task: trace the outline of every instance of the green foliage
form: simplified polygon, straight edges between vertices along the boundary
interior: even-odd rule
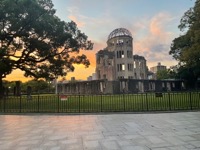
[[[163,70],[159,70],[156,74],[158,80],[167,79],[179,79],[179,77],[176,71],[176,66],[173,67],[172,67],[169,69]]]
[[[0,3],[0,72],[0,95],[2,95],[2,88],[3,90],[2,82],[2,78],[4,78],[14,70],[17,69],[24,71],[26,77],[30,76],[30,77],[51,79],[56,78],[59,76],[64,76],[70,71],[74,71],[74,67],[73,64],[83,64],[87,67],[91,64],[85,55],[78,55],[75,57],[69,54],[72,53],[79,53],[79,49],[83,49],[87,50],[92,49],[93,44],[87,40],[87,36],[78,29],[75,22],[65,22],[60,20],[55,14],[55,9],[53,9],[53,4],[51,0],[1,0]]]
[[[184,79],[186,82],[186,86],[191,89],[195,87],[196,85],[197,87],[197,81],[196,77],[197,78],[195,74],[195,72],[199,69],[200,72],[200,68],[195,69],[184,67],[186,66],[181,66],[178,71],[180,72],[178,72],[178,76],[180,79]]]
[[[15,69],[20,69],[25,72],[25,76],[31,76],[37,78],[55,78],[59,76],[65,76],[68,71],[73,71],[74,69],[73,64],[84,64],[86,67],[90,65],[89,61],[85,55],[79,55],[76,57],[72,57],[68,54],[75,52],[78,53],[80,49],[85,49],[87,50],[92,48],[92,43],[87,40],[87,36],[78,29],[75,22],[70,22],[68,23],[60,20],[55,14],[55,9],[53,9],[53,5],[51,0],[1,0],[0,3],[0,68],[1,66],[0,74],[0,78],[4,78],[9,74]]]
[[[24,94],[28,93],[27,92],[27,87],[30,86],[32,90],[33,95],[35,93],[39,94],[37,93],[53,93],[55,92],[55,88],[52,84],[51,81],[46,81],[41,79],[39,80],[34,79],[29,81],[28,81],[24,83],[20,82],[21,93]],[[16,82],[14,81],[9,81],[3,80],[3,83],[4,87],[9,89],[9,94],[13,95],[14,87],[16,86]]]
[[[11,81],[3,80],[3,84],[5,87],[14,88],[15,84],[16,85],[15,81]],[[22,84],[21,80],[20,83],[21,84]]]
[[[50,88],[49,90],[50,86],[51,85],[47,82],[43,80],[30,80],[32,81],[28,81],[22,84],[22,90],[25,94],[27,90],[28,85],[29,86],[30,86],[32,90],[32,93],[49,92]]]
[[[181,20],[179,27],[181,31],[187,30],[184,34],[179,37],[174,39],[169,54],[173,56],[175,59],[179,61],[180,68],[179,68],[178,72],[183,75],[184,73],[184,77],[185,79],[189,79],[192,77],[195,81],[199,77],[200,77],[200,31],[200,21],[199,23],[200,17],[200,0],[196,0],[195,6],[194,7],[189,9],[184,15]]]
[[[162,79],[169,79],[169,77],[168,70],[160,70],[156,73],[157,79],[161,80]]]

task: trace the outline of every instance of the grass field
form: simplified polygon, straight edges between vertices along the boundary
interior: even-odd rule
[[[5,99],[0,101],[0,112],[6,113],[25,112],[23,113],[32,112],[54,112],[73,113],[96,112],[130,112],[153,111],[188,110],[193,110],[200,109],[200,92],[184,92],[180,93],[162,93],[162,95],[157,95],[154,93],[138,94],[104,95],[68,95],[66,100],[61,100],[59,95],[53,95],[55,94],[50,95],[46,94],[47,95],[33,95],[31,100],[27,100],[27,96],[15,97],[11,96]]]

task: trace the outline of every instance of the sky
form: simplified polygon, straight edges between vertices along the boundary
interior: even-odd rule
[[[129,30],[132,34],[133,38],[133,53],[139,55],[146,57],[148,67],[156,66],[158,62],[168,67],[178,64],[169,54],[170,46],[174,38],[179,36],[184,33],[179,30],[178,27],[181,18],[188,9],[194,6],[195,0],[52,0],[54,7],[56,10],[56,15],[62,20],[68,22],[72,20],[76,22],[79,29],[87,35],[89,40],[90,40],[94,43],[94,47],[92,51],[82,51],[82,53],[86,54],[90,60],[91,64],[89,68],[85,68],[84,66],[80,65],[76,65],[74,73],[68,73],[65,79],[69,79],[72,77],[79,79],[86,80],[88,76],[95,72],[96,63],[95,62],[95,54],[100,50],[106,47],[107,38],[112,31],[117,28],[125,28]],[[23,73],[17,70],[10,75],[5,79],[12,80],[16,80],[16,79],[24,81],[30,80],[30,78],[23,77]]]

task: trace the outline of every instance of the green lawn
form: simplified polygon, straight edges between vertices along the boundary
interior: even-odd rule
[[[11,96],[4,100],[0,100],[0,112],[59,112],[73,112],[71,113],[78,112],[131,112],[138,111],[136,112],[145,111],[158,111],[179,110],[183,110],[200,109],[200,92],[183,92],[181,93],[162,93],[162,97],[156,97],[155,93],[139,94],[103,95],[69,95],[67,100],[61,100],[59,95],[33,95],[31,100],[28,101],[26,96],[16,97]]]

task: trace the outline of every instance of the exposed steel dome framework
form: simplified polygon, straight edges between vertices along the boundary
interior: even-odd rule
[[[131,32],[124,28],[118,28],[114,30],[109,34],[108,39],[109,40],[115,37],[124,36],[128,36],[132,38],[132,36]]]

